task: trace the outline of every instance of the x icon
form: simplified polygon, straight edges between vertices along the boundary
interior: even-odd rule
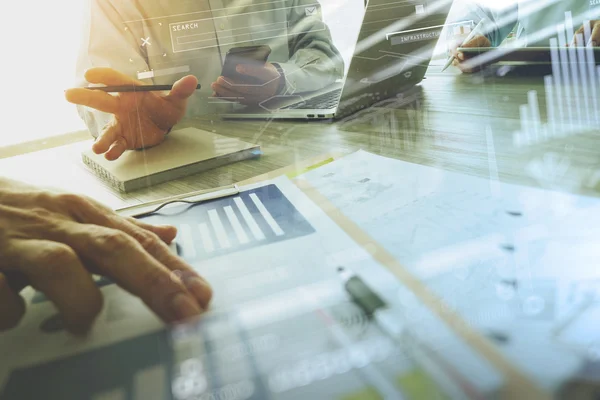
[[[148,38],[141,38],[142,42],[142,47],[146,46],[144,45],[149,45],[149,46],[151,45],[150,41],[150,37],[146,37]]]

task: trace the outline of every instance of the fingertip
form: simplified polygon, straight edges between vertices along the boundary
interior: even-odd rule
[[[107,70],[107,68],[103,67],[94,67],[87,69],[84,74],[84,79],[90,83],[101,83],[102,78]]]
[[[67,331],[76,336],[85,336],[89,333],[93,326],[95,321],[101,313],[104,303],[103,296],[99,290],[95,290],[93,299],[88,301],[86,309],[78,315],[70,315],[67,321],[64,317],[63,322]]]
[[[212,288],[208,282],[199,276],[192,275],[187,277],[185,275],[182,279],[182,282],[188,290],[194,297],[202,309],[205,310],[207,309],[211,301],[213,296],[213,292]]]
[[[18,326],[24,315],[26,310],[26,304],[23,298],[11,288],[6,276],[0,273],[0,332],[14,328]]]
[[[72,102],[73,96],[73,89],[66,89],[64,92],[64,96],[65,98],[68,102]]]
[[[67,101],[74,104],[80,104],[84,98],[87,94],[86,91],[88,90],[84,88],[69,88],[64,91],[64,96]]]
[[[107,151],[106,150],[106,149],[100,141],[96,141],[92,146],[92,151],[96,154],[101,154]]]
[[[465,57],[463,52],[458,52],[457,54],[457,58],[461,60],[462,61],[464,61]]]
[[[182,100],[186,99],[194,93],[197,87],[198,83],[198,79],[193,75],[189,75],[182,78],[175,83],[169,95],[170,97],[174,97]]]
[[[167,319],[173,322],[178,322],[187,320],[199,316],[203,310],[194,298],[188,294],[180,292],[175,294],[171,299],[168,309],[169,313]]]
[[[110,150],[104,154],[105,159],[109,161],[114,161],[118,159],[123,153],[123,151],[113,150],[112,149]]]
[[[157,225],[153,229],[158,236],[166,243],[168,244],[172,242],[175,238],[177,235],[177,229],[175,226],[169,225]]]
[[[187,84],[194,85],[192,86],[196,87],[198,83],[198,78],[193,75],[187,75],[179,80],[180,82],[184,82]]]
[[[94,75],[96,73],[97,69],[98,68],[94,67],[86,70],[84,74],[84,78],[89,82],[90,82],[90,80]]]

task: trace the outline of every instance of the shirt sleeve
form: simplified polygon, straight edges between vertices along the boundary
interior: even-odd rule
[[[516,1],[510,1],[501,6],[489,7],[481,4],[475,1],[462,2],[468,13],[460,20],[471,20],[476,24],[480,22],[483,18],[487,18],[487,24],[485,28],[486,33],[485,35],[490,41],[493,47],[497,47],[503,42],[518,22],[518,5]]]
[[[148,70],[147,56],[143,51],[135,38],[144,37],[142,32],[134,32],[135,27],[125,26],[124,20],[137,18],[134,9],[129,6],[117,6],[110,0],[87,0],[84,17],[82,46],[79,52],[76,67],[76,74],[78,85],[83,86],[88,85],[84,77],[86,70],[93,67],[109,67],[133,77],[137,77],[137,71]],[[87,126],[92,136],[97,137],[108,123],[112,120],[113,116],[84,106],[78,106],[78,113]],[[149,79],[147,83],[153,83]]]
[[[344,62],[339,52],[333,43],[330,31],[321,18],[321,5],[316,0],[287,0],[289,29],[288,34],[288,43],[290,58],[287,62],[278,63],[285,76],[285,85],[284,92],[289,93],[304,92],[320,89],[342,77],[344,72]]]

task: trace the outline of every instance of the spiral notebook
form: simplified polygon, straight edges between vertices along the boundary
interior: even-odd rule
[[[194,128],[186,128],[172,131],[161,145],[143,150],[136,150],[128,151],[115,161],[107,161],[103,155],[97,155],[90,149],[82,152],[82,159],[85,165],[91,169],[93,173],[113,188],[122,192],[129,192],[236,162],[260,156],[261,152],[260,146],[210,132]]]

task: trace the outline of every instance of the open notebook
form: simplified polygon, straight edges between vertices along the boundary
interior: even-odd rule
[[[117,190],[127,192],[197,173],[235,162],[260,156],[260,146],[195,128],[185,128],[172,131],[161,145],[144,150],[128,151],[115,161],[107,161],[103,155],[97,155],[90,149],[82,153],[83,162],[101,179]]]

